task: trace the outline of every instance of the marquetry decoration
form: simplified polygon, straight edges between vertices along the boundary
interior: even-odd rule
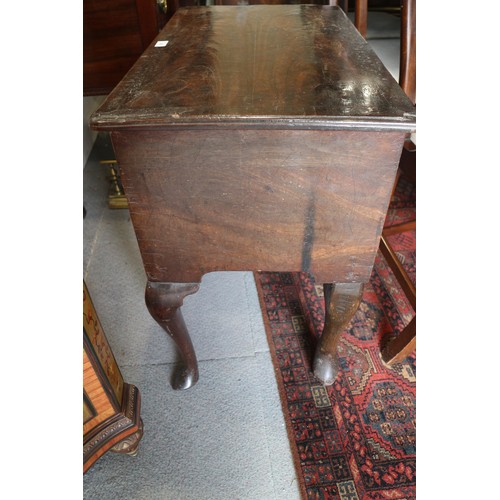
[[[108,450],[135,455],[143,433],[143,425],[140,415],[140,393],[136,387],[124,381],[109,344],[105,336],[85,283],[83,283],[83,455],[84,473],[88,470],[93,463]]]

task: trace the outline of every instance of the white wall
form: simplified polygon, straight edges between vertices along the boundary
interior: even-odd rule
[[[102,103],[106,96],[89,96],[83,98],[83,166],[84,168],[87,161],[91,151],[94,143],[97,136],[97,132],[91,130],[88,124],[91,115],[98,107]]]

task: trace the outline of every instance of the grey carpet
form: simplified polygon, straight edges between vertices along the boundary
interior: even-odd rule
[[[84,170],[84,203],[87,213],[84,223],[84,277],[104,330],[126,381],[137,386],[142,396],[142,414],[145,430],[136,458],[107,452],[83,477],[84,498],[100,500],[203,499],[298,499],[299,495],[283,417],[253,276],[245,272],[213,273],[204,276],[199,293],[185,299],[184,314],[199,359],[200,381],[190,390],[179,392],[172,390],[169,383],[176,360],[176,351],[171,341],[149,315],[144,303],[144,290],[146,279],[128,210],[109,210],[106,205],[106,170],[97,162],[109,153],[106,141],[100,136]]]

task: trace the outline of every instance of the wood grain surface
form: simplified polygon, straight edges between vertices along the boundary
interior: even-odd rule
[[[150,47],[91,119],[96,129],[110,130],[146,272],[150,282],[199,282],[203,274],[217,270],[310,271],[322,282],[367,282],[373,265],[405,134],[415,127],[415,107],[338,6],[305,5],[199,6],[179,9],[156,39],[169,41],[165,47]]]
[[[255,5],[251,6],[221,6],[180,8],[92,118],[93,128],[100,130],[116,130],[120,128],[159,128],[185,126],[219,127],[224,126],[350,129],[413,130],[415,126],[415,107],[339,7],[315,5]],[[166,47],[154,47],[156,40],[168,40]]]
[[[131,215],[149,282],[199,282],[203,273],[218,270],[309,271],[321,282],[342,281],[368,281],[385,216],[404,137],[404,133],[346,131],[262,130],[178,130],[174,131],[125,131],[112,133],[113,144],[120,164]]]
[[[141,55],[158,33],[165,23],[156,4],[156,0],[83,0],[83,89],[84,95],[101,95],[108,94],[120,81]]]

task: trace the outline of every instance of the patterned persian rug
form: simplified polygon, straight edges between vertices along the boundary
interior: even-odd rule
[[[415,352],[401,363],[388,368],[380,357],[381,348],[409,322],[414,313],[380,252],[376,260],[370,282],[365,287],[362,303],[342,337],[338,349],[341,371],[333,385],[325,388],[313,375],[311,365],[316,344],[324,323],[324,301],[321,286],[317,286],[310,275],[302,273],[256,273],[255,276],[293,455],[303,499],[339,499],[343,500],[382,499],[416,499],[416,357]],[[386,224],[394,224],[415,217],[415,192],[412,185],[401,181],[392,200]],[[414,231],[391,237],[390,241],[411,276],[415,279],[416,237]]]

